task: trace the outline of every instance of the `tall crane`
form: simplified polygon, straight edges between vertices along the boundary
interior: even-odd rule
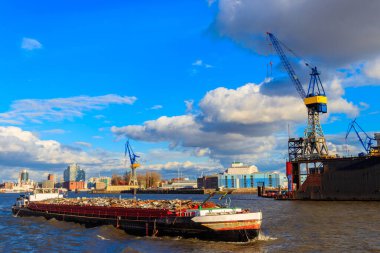
[[[311,70],[308,89],[306,93],[300,81],[282,48],[283,43],[280,42],[273,34],[268,32],[267,34],[272,44],[280,58],[282,63],[294,85],[304,103],[307,108],[308,116],[308,124],[305,130],[302,152],[302,156],[305,158],[320,158],[328,156],[328,150],[320,122],[319,118],[320,113],[327,113],[327,98],[320,77],[320,73],[315,65],[314,68],[307,63],[304,64]]]
[[[140,165],[137,161],[136,158],[137,158],[141,157],[139,156],[134,153],[132,148],[129,142],[129,140],[127,140],[125,144],[125,157],[127,156],[127,152],[130,160],[130,162],[131,174],[129,180],[129,185],[138,185],[136,173],[136,168],[140,167]]]
[[[369,136],[360,126],[356,121],[356,119],[354,119],[349,125],[349,126],[345,137],[346,141],[352,129],[354,130],[360,142],[367,154],[371,155],[372,152],[371,152],[373,144],[373,141],[375,141],[375,139],[370,137]],[[364,134],[364,140],[360,134],[361,131]]]

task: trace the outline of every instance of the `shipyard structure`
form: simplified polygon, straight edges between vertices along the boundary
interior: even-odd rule
[[[301,153],[304,148],[302,138],[298,139],[289,139],[289,156],[290,160],[287,164],[287,174],[289,181],[290,191],[293,191],[293,199],[328,200],[380,200],[380,135],[376,134],[376,144],[371,147],[371,151],[367,154],[363,154],[353,157],[344,157],[330,156],[315,158],[307,158]]]
[[[340,157],[336,154],[329,152],[327,144],[320,122],[320,115],[327,113],[327,97],[320,78],[320,73],[316,67],[304,61],[306,66],[310,69],[310,79],[307,91],[305,91],[299,78],[296,74],[285,53],[285,49],[294,54],[290,49],[281,42],[272,34],[268,33],[269,40],[279,56],[283,65],[306,107],[307,113],[307,126],[304,132],[304,136],[300,138],[290,138],[288,142],[288,149],[289,159],[286,165],[289,189],[289,198],[295,199],[318,200],[380,200],[380,134],[375,133],[373,137],[366,133],[354,119],[350,124],[346,136],[346,140],[350,132],[355,132],[365,152],[360,153],[354,157]]]

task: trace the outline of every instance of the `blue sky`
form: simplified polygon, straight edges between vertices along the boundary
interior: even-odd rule
[[[234,160],[255,164],[262,170],[282,170],[286,151],[287,125],[291,126],[292,135],[302,135],[306,120],[302,102],[283,71],[275,55],[269,56],[270,50],[264,35],[267,30],[272,31],[291,48],[319,65],[331,104],[331,113],[323,120],[331,151],[340,152],[343,148],[343,136],[350,119],[356,117],[364,129],[371,133],[378,130],[380,106],[378,102],[380,70],[380,47],[375,43],[380,33],[377,27],[370,29],[377,17],[371,11],[375,7],[369,5],[367,15],[357,14],[354,2],[346,1],[346,9],[333,16],[327,11],[320,11],[324,21],[317,21],[314,28],[301,26],[310,22],[308,15],[294,17],[300,10],[319,7],[296,3],[286,10],[274,2],[224,0],[220,1],[186,0],[180,1],[3,1],[0,5],[1,34],[0,47],[0,82],[4,90],[0,94],[0,144],[0,178],[12,180],[21,168],[28,168],[38,180],[50,172],[60,175],[68,163],[77,162],[84,167],[89,175],[120,173],[125,172],[124,141],[129,137],[134,148],[142,157],[143,170],[158,170],[168,177],[175,175],[179,167],[189,177],[220,170]],[[339,19],[350,23],[350,16],[356,18],[352,21],[367,27],[359,30],[341,31]],[[265,82],[269,60],[275,62],[271,81]],[[298,65],[298,59],[294,59],[295,67],[307,83],[307,70]],[[353,153],[361,150],[353,137],[349,144]],[[331,10],[342,4],[339,0],[329,2]],[[329,20],[332,30],[323,25]],[[338,32],[330,33],[335,27]]]

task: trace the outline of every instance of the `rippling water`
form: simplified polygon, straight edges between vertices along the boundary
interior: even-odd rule
[[[249,243],[237,243],[207,242],[194,239],[187,239],[167,237],[157,238],[132,236],[111,226],[106,226],[94,228],[86,228],[78,224],[58,221],[53,219],[48,221],[43,218],[16,218],[11,215],[11,206],[18,194],[0,194],[0,252],[150,252],[194,252],[198,253],[207,252],[330,252],[355,252],[359,251],[380,252],[380,202],[347,202],[275,201],[271,199],[260,199],[252,195],[231,195],[232,204],[240,207],[263,211],[262,233],[257,240]],[[206,196],[200,195],[137,195],[141,199],[171,199],[176,198],[201,200]],[[71,197],[83,196],[90,197],[98,196],[84,194],[78,195],[72,194]],[[122,198],[131,198],[130,194],[123,194]]]

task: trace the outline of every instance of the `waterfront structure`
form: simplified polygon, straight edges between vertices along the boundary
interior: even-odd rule
[[[274,172],[259,172],[257,166],[251,166],[245,165],[240,162],[235,162],[222,173],[217,175],[218,179],[218,188],[230,188],[234,189],[243,188],[256,188],[260,186],[275,188],[287,188],[287,178],[284,173]],[[210,185],[214,183],[211,183],[213,179],[208,179]],[[206,184],[207,180],[206,178],[204,182]],[[203,187],[207,189],[206,185]],[[199,181],[202,182],[201,178]]]
[[[73,191],[85,189],[85,183],[84,181],[74,182],[76,181],[72,181],[68,182],[64,182],[63,187],[64,188],[65,188],[70,191]]]
[[[67,189],[72,191],[75,190],[85,189],[86,188],[85,181],[85,170],[81,169],[79,165],[75,164],[71,164],[65,169],[64,174],[64,180],[63,187]]]
[[[109,177],[92,177],[88,179],[87,183],[87,187],[88,189],[92,189],[94,188],[98,190],[99,189],[104,189],[108,186],[111,185],[111,178]]]
[[[174,178],[167,183],[163,183],[161,187],[163,189],[176,189],[193,188],[197,188],[197,181],[193,180],[191,180],[188,178]]]
[[[229,168],[225,171],[225,173],[230,174],[238,175],[249,174],[257,173],[258,172],[258,168],[254,165],[245,165],[244,163],[240,162],[233,162]]]
[[[238,174],[231,174],[223,173],[218,176],[218,183],[219,187],[239,189],[237,188],[256,188],[259,186],[278,188],[278,187],[285,188],[287,187],[287,179],[285,173],[271,172],[256,172],[258,173],[236,175]]]
[[[53,181],[47,180],[46,180],[42,182],[42,188],[54,188],[55,185]]]
[[[215,175],[205,176],[198,178],[197,179],[197,188],[202,189],[217,189],[218,187],[218,174]]]

